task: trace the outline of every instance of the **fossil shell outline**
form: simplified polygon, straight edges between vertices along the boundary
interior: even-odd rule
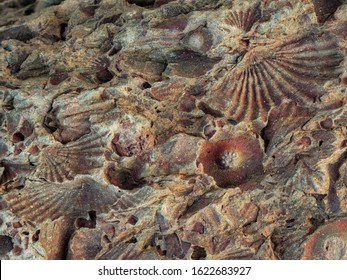
[[[320,228],[308,238],[304,244],[304,252],[303,259],[347,259],[347,219],[340,219],[325,225]]]
[[[62,182],[65,180],[72,180],[75,175],[82,174],[86,174],[93,169],[101,165],[92,157],[100,157],[104,152],[102,135],[96,134],[91,134],[83,137],[76,141],[64,145],[58,142],[48,146],[42,150],[39,156],[37,170],[35,173],[35,177],[52,182]]]
[[[38,222],[42,222],[47,219],[54,220],[63,216],[73,216],[86,214],[90,211],[95,211],[102,212],[107,209],[120,198],[122,194],[119,189],[112,185],[103,186],[92,179],[88,177],[83,177],[67,183],[61,183],[33,182],[29,183],[21,190],[8,194],[5,198],[12,212],[26,219]]]
[[[115,101],[105,97],[102,89],[98,91],[86,91],[79,94],[71,93],[65,94],[53,101],[52,107],[45,117],[43,126],[51,132],[56,140],[64,144],[78,139],[91,132],[91,127],[94,123],[103,121],[108,110],[111,110],[115,105]]]
[[[259,117],[264,121],[271,107],[277,106],[286,100],[291,100],[296,102],[300,105],[312,104],[320,96],[324,93],[323,89],[317,85],[317,81],[326,80],[338,77],[340,71],[339,67],[344,58],[339,50],[339,44],[337,38],[328,32],[320,33],[315,30],[311,30],[298,35],[292,35],[282,41],[276,42],[267,46],[257,46],[251,49],[244,55],[242,60],[237,64],[212,86],[210,101],[223,111],[237,121],[245,120],[253,120]],[[231,106],[225,106],[225,100],[231,100]]]
[[[246,32],[250,31],[254,24],[255,23],[261,19],[261,11],[260,7],[261,3],[260,1],[256,1],[256,3],[245,8],[246,9],[236,10],[232,10],[227,16],[225,20],[227,24],[233,25]]]

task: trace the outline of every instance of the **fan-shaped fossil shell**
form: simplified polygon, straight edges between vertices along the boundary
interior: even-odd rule
[[[58,184],[43,182],[33,182],[29,183],[21,190],[8,194],[5,198],[11,211],[25,219],[41,222],[47,219],[53,220],[63,216],[73,216],[86,214],[90,211],[94,211],[101,212],[109,208],[109,206],[116,202],[120,196],[120,192],[116,187],[111,185],[105,186],[101,185],[90,178],[82,178],[71,182]]]
[[[238,10],[236,9],[231,11],[226,18],[226,23],[238,27],[238,28],[243,30],[246,32],[250,31],[255,22],[259,21],[261,17],[260,1],[256,1],[256,3],[252,5],[251,4],[247,7],[243,9]]]
[[[91,80],[89,81],[99,84],[105,83],[110,81],[113,79],[114,75],[109,69],[110,65],[110,60],[106,57],[101,57],[91,62],[89,66],[84,70],[87,70],[81,74]]]
[[[37,170],[35,174],[38,178],[53,182],[62,182],[65,180],[71,180],[75,175],[88,173],[89,171],[98,167],[103,164],[98,159],[103,153],[103,138],[98,134],[92,134],[81,138],[77,141],[68,143],[69,144],[64,145],[60,143],[55,143],[44,148],[42,150],[39,156],[38,161]]]
[[[120,198],[113,204],[112,208],[116,211],[122,212],[137,208],[138,207],[142,205],[147,205],[152,203],[157,200],[160,196],[156,191],[149,187],[145,186],[133,193],[128,193],[124,192]]]
[[[259,46],[252,48],[242,57],[241,61],[213,86],[211,91],[212,103],[217,108],[237,121],[246,119],[251,120],[259,118],[266,119],[267,113],[272,106],[278,105],[287,100],[292,100],[300,104],[311,104],[324,92],[317,83],[322,80],[326,80],[338,77],[340,71],[339,66],[343,59],[343,55],[339,51],[337,39],[330,33],[319,33],[312,31],[298,35],[294,35],[280,41],[267,46]]]

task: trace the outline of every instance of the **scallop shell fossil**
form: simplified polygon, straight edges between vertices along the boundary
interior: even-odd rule
[[[103,155],[103,143],[102,135],[92,134],[93,135],[88,135],[81,138],[77,141],[68,143],[69,144],[64,145],[58,142],[43,148],[39,156],[37,170],[35,174],[36,178],[43,179],[52,182],[62,182],[65,180],[71,180],[76,174],[86,174],[91,170],[101,166],[103,164],[99,162],[98,163],[97,158]]]
[[[122,194],[116,187],[111,185],[103,186],[89,178],[81,178],[71,182],[60,184],[55,184],[44,182],[33,182],[29,183],[21,190],[9,193],[5,198],[11,211],[22,218],[38,222],[42,222],[47,219],[54,220],[62,216],[71,216],[82,215],[92,211],[102,212],[108,209],[110,205],[116,202]]]
[[[244,9],[240,10],[233,10],[227,15],[226,19],[226,23],[237,27],[242,30],[246,32],[250,31],[254,24],[255,23],[261,19],[261,16],[260,1],[258,1],[254,4],[249,6]]]
[[[64,94],[60,96],[53,101],[51,110],[46,114],[44,121],[44,125],[53,135],[56,140],[64,144],[78,139],[86,134],[90,133],[92,124],[104,121],[107,117],[106,113],[115,107],[115,101],[111,98],[107,97],[102,88],[101,90],[84,91],[79,94],[73,93]]]
[[[211,89],[210,106],[222,111],[236,121],[260,119],[266,120],[267,114],[271,107],[280,105],[283,101],[288,100],[296,101],[300,105],[306,105],[312,103],[325,92],[317,82],[335,78],[339,76],[340,70],[339,65],[343,60],[343,56],[339,50],[339,43],[336,37],[329,33],[311,30],[298,35],[290,36],[283,40],[264,46],[259,45],[252,48],[246,53],[238,64],[224,75]]]

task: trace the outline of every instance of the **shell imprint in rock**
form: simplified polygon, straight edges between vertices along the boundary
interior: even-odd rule
[[[254,5],[250,6],[243,10],[232,10],[228,15],[226,18],[226,23],[238,27],[238,28],[243,30],[246,32],[250,31],[252,27],[255,23],[261,19],[261,16],[260,1],[257,1]]]
[[[204,143],[201,148],[201,152],[199,160],[202,164],[204,172],[214,178],[218,186],[221,187],[235,186],[246,182],[250,178],[256,175],[260,175],[263,171],[262,161],[263,157],[263,152],[260,147],[258,141],[250,136],[244,135],[231,139],[227,139],[211,143]]]
[[[347,259],[347,219],[341,219],[323,226],[308,238],[304,245],[305,246],[303,259],[318,259],[320,260],[325,259],[336,260]]]
[[[338,77],[340,71],[339,66],[343,59],[343,55],[339,52],[337,39],[331,33],[319,33],[315,31],[310,31],[299,35],[293,35],[279,42],[266,46],[257,46],[249,50],[238,64],[232,69],[213,86],[211,92],[211,105],[224,112],[236,121],[257,119],[259,117],[266,121],[267,114],[271,107],[280,105],[285,100],[294,100],[300,105],[312,103],[318,97],[324,93],[317,83],[322,80],[327,80]]]
[[[99,123],[103,121],[107,112],[111,110],[115,107],[115,103],[113,99],[109,99],[103,94],[103,90],[95,90],[93,91],[84,91],[77,95],[73,93],[64,94],[55,99],[50,110],[45,117],[44,121],[44,125],[52,134],[56,140],[64,144],[74,141],[91,132],[91,125],[94,123]]]
[[[36,177],[52,182],[62,182],[65,180],[71,180],[76,174],[86,174],[91,170],[101,166],[102,162],[98,162],[97,157],[102,156],[103,152],[103,145],[102,136],[96,134],[92,134],[81,138],[77,141],[69,143],[65,145],[57,142],[43,149],[39,155],[37,171],[35,172]]]
[[[48,219],[54,220],[62,216],[73,216],[86,214],[90,211],[95,211],[102,212],[108,209],[108,207],[114,203],[120,198],[121,194],[118,188],[112,185],[103,186],[89,178],[84,177],[70,182],[60,184],[37,182],[28,183],[22,190],[8,194],[5,198],[11,210],[22,218],[38,222]]]

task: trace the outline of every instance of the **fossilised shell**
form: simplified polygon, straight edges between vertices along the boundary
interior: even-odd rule
[[[92,61],[88,67],[87,67],[85,72],[81,73],[84,76],[88,78],[93,82],[99,84],[105,83],[110,81],[113,79],[114,75],[111,71],[109,71],[110,64],[110,60],[106,57],[101,57],[93,61]]]
[[[91,125],[93,123],[102,121],[105,117],[105,113],[115,107],[115,102],[113,99],[109,99],[103,96],[103,90],[97,90],[95,91],[85,91],[77,95],[74,93],[64,94],[55,99],[52,105],[52,108],[45,117],[44,125],[53,135],[56,140],[64,144],[77,139],[84,135],[90,133]]]
[[[152,131],[150,122],[146,119],[138,115],[125,115],[121,117],[115,130],[114,136],[112,140],[112,148],[118,155],[123,156],[130,157],[139,153],[144,150],[148,149],[154,146],[154,142],[155,138]]]
[[[186,28],[188,21],[189,17],[185,14],[184,14],[176,17],[167,19],[158,23],[156,23],[152,26],[155,28],[162,29],[166,29],[178,31],[182,31]]]
[[[69,247],[68,259],[79,260],[90,259],[94,259],[97,254],[102,248],[101,243],[102,235],[102,231],[98,229],[81,228],[77,231],[74,234],[71,238],[70,242]]]
[[[331,33],[318,34],[315,30],[298,35],[294,35],[284,40],[271,45],[254,47],[245,54],[241,61],[212,87],[210,103],[237,121],[256,119],[260,116],[264,121],[270,108],[281,103],[287,99],[295,101],[300,105],[314,102],[324,91],[317,85],[317,81],[337,78],[340,72],[339,65],[343,60],[343,56],[338,50],[339,42]],[[227,106],[225,101],[231,101]]]
[[[183,134],[177,134],[162,145],[154,147],[153,149],[140,153],[136,159],[134,164],[133,171],[135,178],[138,179],[145,178],[151,176],[160,176],[172,174],[189,174],[194,167],[198,152],[198,144],[200,140],[197,138]]]
[[[226,23],[233,25],[245,31],[246,32],[250,31],[255,22],[259,21],[261,18],[261,11],[260,6],[261,2],[256,0],[256,4],[251,5],[245,9],[239,10],[232,10],[228,15],[226,18]]]
[[[10,91],[6,90],[0,90],[0,107],[1,111],[9,111],[14,109],[13,103],[14,99],[15,98],[11,95]]]
[[[48,219],[54,220],[63,216],[74,216],[87,214],[90,211],[102,212],[106,210],[114,203],[118,200],[121,194],[117,188],[111,185],[103,186],[89,178],[82,178],[71,182],[60,184],[55,184],[44,182],[33,182],[29,183],[22,189],[18,191],[9,193],[5,198],[11,211],[22,218],[38,222],[42,222]]]
[[[321,259],[340,260],[347,260],[347,219],[341,219],[323,226],[319,229],[312,235],[307,240],[304,245],[304,252],[303,259],[316,259],[323,260]]]
[[[0,162],[0,167],[3,168],[3,169],[0,176],[0,186],[9,188],[14,187],[19,187],[23,186],[24,182],[26,179],[26,177],[34,171],[34,167],[28,164],[18,163],[4,160]]]
[[[21,26],[16,26],[0,31],[0,42],[5,41],[3,40],[14,39],[19,40],[25,42],[34,38],[37,34],[28,27],[29,26],[23,25],[19,25]]]
[[[263,158],[263,152],[261,149],[257,140],[247,135],[243,135],[232,139],[227,139],[214,142],[206,142],[201,147],[201,153],[199,157],[199,160],[202,164],[204,172],[214,178],[218,186],[221,187],[235,186],[244,183],[250,178],[263,172],[262,160]]]
[[[40,178],[52,182],[62,182],[65,180],[71,180],[76,174],[86,174],[91,170],[101,166],[103,164],[99,162],[96,159],[103,154],[103,141],[102,136],[96,134],[92,135],[88,135],[79,139],[78,141],[73,142],[63,145],[60,143],[56,143],[43,148],[38,159],[38,167],[35,174],[37,178]]]
[[[123,72],[127,72],[133,76],[138,76],[143,78],[150,82],[154,81],[158,81],[162,79],[162,74],[165,70],[167,66],[167,62],[162,56],[162,54],[157,51],[153,52],[147,52],[140,50],[142,51],[131,52],[122,54],[123,61],[120,62],[118,66]],[[138,43],[143,43],[142,41]]]
[[[287,102],[289,103],[284,103],[280,106],[271,110],[268,117],[268,122],[266,127],[262,131],[262,137],[265,142],[265,150],[268,155],[275,148],[277,148],[290,133],[292,131],[306,123],[311,117],[311,113],[309,109],[303,107],[297,106],[296,102]]]
[[[13,248],[13,242],[11,237],[9,236],[4,235],[0,235],[0,256],[2,256],[10,252]]]
[[[134,4],[142,7],[150,6],[154,4],[155,2],[155,0],[128,0],[126,1],[130,4]]]
[[[132,193],[122,192],[120,195],[122,196],[112,205],[112,209],[113,209],[117,212],[123,212],[131,210],[133,211],[138,208],[140,208],[158,201],[160,198],[160,192],[156,192],[153,188],[146,186],[145,186]]]

